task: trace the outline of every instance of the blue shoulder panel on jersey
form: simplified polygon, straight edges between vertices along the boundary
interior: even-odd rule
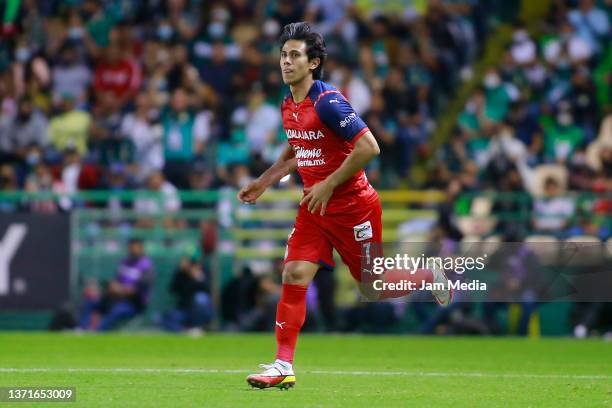
[[[313,87],[309,95],[313,101],[315,109],[321,121],[333,131],[339,135],[345,140],[350,142],[367,126],[344,97],[334,88],[318,80]],[[315,98],[314,91],[316,87],[318,92]]]
[[[284,97],[281,103],[281,106],[289,100],[291,96],[291,94],[289,91]]]

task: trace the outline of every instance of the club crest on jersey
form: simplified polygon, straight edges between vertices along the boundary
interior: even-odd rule
[[[355,240],[359,242],[360,241],[362,241],[373,238],[373,234],[372,227],[370,221],[367,221],[363,223],[353,227],[354,235]]]

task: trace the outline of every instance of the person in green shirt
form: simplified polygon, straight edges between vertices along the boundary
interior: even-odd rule
[[[173,91],[170,106],[162,115],[161,119],[163,132],[162,141],[165,162],[164,173],[173,184],[180,188],[188,188],[187,176],[192,162],[196,158],[203,155],[206,143],[210,135],[210,126],[211,114],[207,111],[196,113],[190,106],[189,95],[185,89],[179,87]]]
[[[561,109],[556,116],[556,121],[545,128],[544,149],[545,158],[557,162],[566,162],[571,156],[576,149],[584,141],[584,133],[582,129],[574,124],[572,115],[569,110]]]
[[[485,114],[491,121],[498,122],[503,121],[506,117],[509,109],[510,99],[504,83],[502,81],[497,69],[490,68],[484,78],[485,96],[486,100],[485,105]]]

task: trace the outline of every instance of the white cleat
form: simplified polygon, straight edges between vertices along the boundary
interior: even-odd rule
[[[246,379],[247,383],[253,387],[264,389],[262,388],[276,387],[285,390],[294,386],[296,381],[295,375],[291,365],[281,362],[278,360],[271,364],[262,364],[259,366],[265,370],[261,373],[249,375]]]
[[[431,291],[438,304],[444,307],[448,306],[452,302],[453,294],[453,289],[449,287],[449,282],[447,277],[443,270],[435,268],[436,269],[432,269],[433,279],[433,284],[443,284],[444,289],[435,289]],[[435,287],[440,285],[434,285]]]

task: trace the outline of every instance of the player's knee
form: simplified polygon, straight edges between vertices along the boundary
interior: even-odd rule
[[[310,268],[304,265],[300,264],[287,264],[283,270],[282,279],[283,283],[290,284],[300,284],[305,285],[309,284],[312,278]]]

